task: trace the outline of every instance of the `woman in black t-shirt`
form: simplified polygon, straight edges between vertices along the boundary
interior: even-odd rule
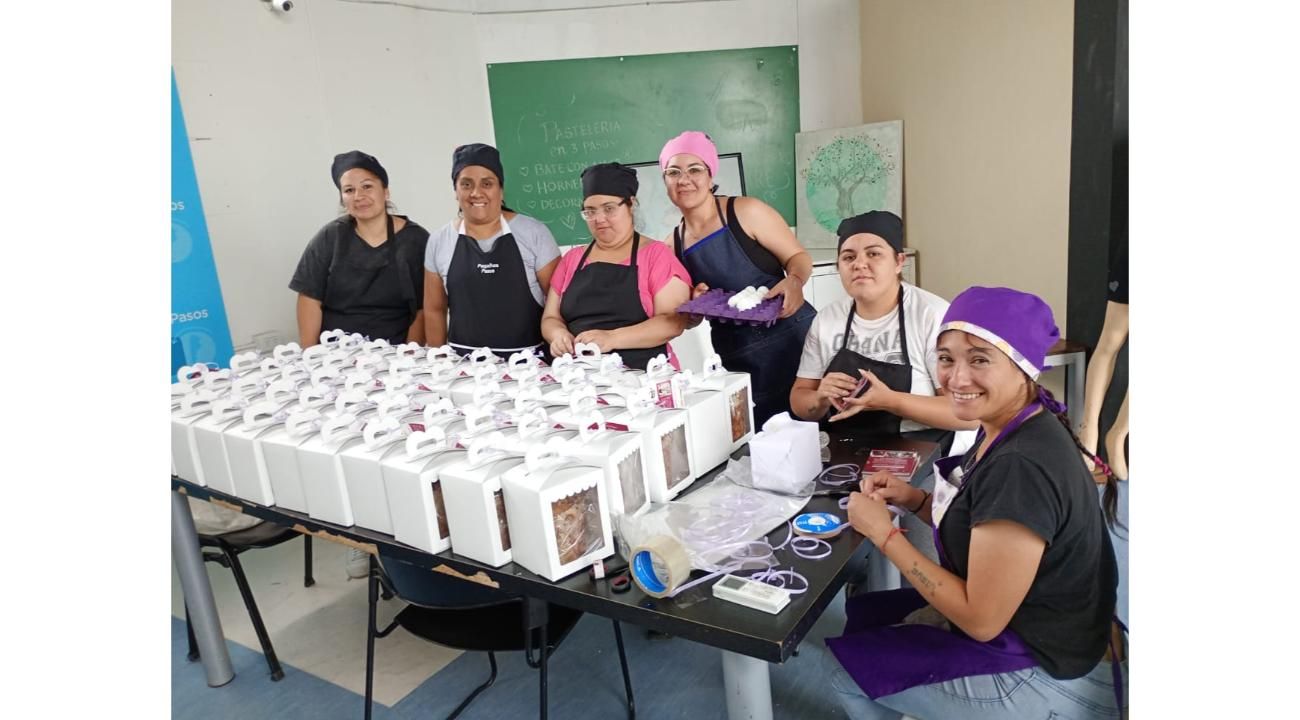
[[[411,341],[423,342],[422,300],[424,255],[429,232],[406,217],[389,213],[388,173],[373,156],[355,150],[335,156],[331,171],[345,214],[325,225],[311,240],[301,257],[289,287],[298,293],[297,314],[300,347],[318,344],[321,331],[337,329],[395,343]]]
[[[1111,476],[1100,508],[1095,487],[1061,406],[1037,382],[1048,348],[1060,337],[1048,306],[1035,296],[1008,289],[974,287],[954,299],[941,325],[937,348],[938,374],[957,418],[980,423],[976,445],[964,455],[939,461],[933,497],[885,472],[866,479],[848,503],[849,521],[905,576],[914,589],[859,595],[848,600],[845,635],[827,641],[840,665],[833,669],[833,682],[849,715],[854,718],[941,717],[984,718],[1117,717],[1122,703],[1113,628],[1118,570],[1107,526],[1115,526],[1116,485]],[[894,527],[887,504],[910,510],[933,524],[941,565],[926,558]]]

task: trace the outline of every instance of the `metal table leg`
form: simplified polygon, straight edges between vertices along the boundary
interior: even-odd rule
[[[722,658],[727,710],[728,720],[772,720],[773,714],[768,663],[758,659],[722,650]]]
[[[196,530],[186,496],[172,491],[172,531],[173,557],[181,582],[195,637],[200,653],[200,659],[207,675],[207,682],[210,687],[218,687],[230,682],[234,675],[229,655],[208,577],[201,557]]]

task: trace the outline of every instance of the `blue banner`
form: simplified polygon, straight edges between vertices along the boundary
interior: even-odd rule
[[[172,264],[172,377],[181,365],[209,362],[226,368],[234,351],[203,210],[174,73],[171,84],[172,106],[171,254]]]

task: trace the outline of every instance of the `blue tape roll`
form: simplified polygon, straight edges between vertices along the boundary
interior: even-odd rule
[[[666,585],[660,580],[653,567],[653,560],[650,551],[643,550],[635,554],[633,561],[633,574],[638,583],[650,593],[666,593],[667,589]]]

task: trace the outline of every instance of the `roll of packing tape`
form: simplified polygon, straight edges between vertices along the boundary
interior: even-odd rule
[[[633,550],[630,565],[630,574],[638,586],[649,596],[659,598],[668,596],[679,586],[688,580],[691,570],[690,561],[681,543],[672,537],[660,535],[651,538]]]

